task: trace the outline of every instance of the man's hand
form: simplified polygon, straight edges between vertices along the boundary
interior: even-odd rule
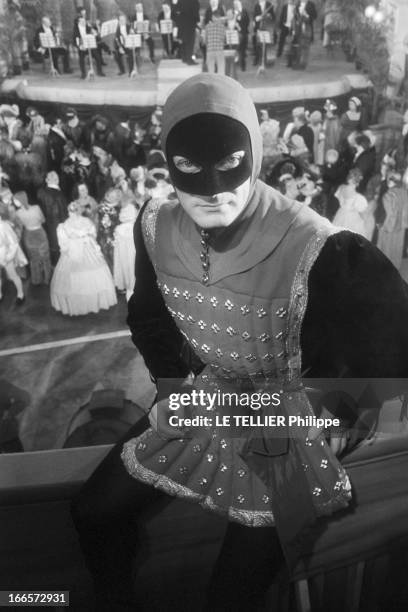
[[[333,453],[337,456],[343,452],[347,446],[349,438],[348,433],[341,427],[331,427],[329,431],[330,432],[329,443],[331,449]],[[323,432],[323,427],[317,428],[319,427],[312,426],[308,432],[308,440],[313,441],[317,439],[319,435]],[[318,418],[324,419],[329,418],[333,418],[333,414],[329,412],[326,408],[324,408]]]

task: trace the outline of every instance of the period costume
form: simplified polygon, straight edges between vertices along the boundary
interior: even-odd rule
[[[68,203],[65,195],[60,189],[58,185],[52,186],[48,185],[38,190],[38,199],[40,206],[45,218],[45,228],[47,235],[49,244],[51,261],[54,266],[57,262],[60,254],[57,236],[57,229],[58,225],[66,220],[67,216],[67,209]]]
[[[51,281],[51,303],[54,308],[66,315],[72,316],[98,312],[102,309],[108,309],[117,303],[116,295],[113,280],[107,264],[96,241],[96,227],[88,218],[81,216],[79,212],[74,214],[71,213],[69,218],[56,229],[61,253]]]
[[[38,205],[29,205],[25,192],[19,192],[14,195],[14,200],[19,201],[22,205],[17,211],[16,215],[20,220],[24,228],[23,237],[23,242],[30,264],[31,282],[33,285],[48,284],[51,276],[51,265],[49,244],[46,232],[43,227],[45,223],[45,218],[42,211]]]
[[[339,203],[339,208],[335,215],[333,222],[334,225],[344,228],[364,236],[366,235],[366,227],[364,222],[363,213],[366,212],[368,205],[366,198],[361,194],[355,191],[350,191],[349,186],[347,185],[340,185],[335,194],[336,197]]]
[[[397,269],[401,269],[405,232],[408,226],[408,198],[406,189],[400,186],[391,188],[385,193],[382,200],[386,216],[378,234],[377,246],[392,262]]]
[[[281,401],[279,408],[261,411],[260,415],[314,415],[301,380],[301,372],[314,377],[397,375],[406,370],[408,345],[405,327],[396,349],[384,360],[381,347],[391,328],[377,328],[375,313],[396,309],[408,316],[408,300],[399,277],[385,258],[367,242],[352,233],[337,231],[330,223],[302,203],[288,199],[258,180],[262,158],[262,141],[256,111],[247,93],[234,81],[225,77],[203,74],[186,81],[171,94],[164,109],[162,139],[174,188],[188,194],[197,194],[209,206],[214,194],[230,193],[248,183],[249,197],[239,215],[229,224],[214,230],[201,228],[177,201],[159,205],[150,201],[138,217],[135,228],[137,282],[128,309],[132,337],[160,391],[161,380],[185,379],[190,372],[195,373],[193,388],[217,395],[210,411],[190,403],[187,416],[250,416],[254,411],[235,400],[228,406],[219,399],[222,392],[252,395],[259,389],[279,390]],[[238,526],[237,537],[264,529],[264,541],[270,542],[276,528],[289,564],[297,555],[301,530],[319,517],[346,507],[351,499],[350,483],[343,468],[321,434],[315,443],[308,441],[308,427],[288,428],[276,436],[267,426],[220,428],[213,423],[197,428],[182,428],[171,437],[144,423],[130,433],[122,451],[122,460],[135,485],[119,475],[118,447],[98,470],[72,511],[90,568],[94,576],[102,608],[132,598],[129,569],[133,551],[130,535],[137,511],[160,494],[177,496],[227,518]],[[216,587],[206,610],[221,609],[257,610],[253,597],[261,598],[268,585],[259,586],[258,568],[263,555],[253,552],[248,559],[232,557],[221,578],[215,574]],[[104,475],[112,486],[118,476],[121,483],[120,501],[128,488],[129,500],[120,516],[107,520],[105,506],[95,509],[94,496],[104,499],[100,486]],[[378,280],[370,284],[374,276],[394,285],[394,299],[391,305],[378,292]],[[373,318],[365,316],[364,327],[355,318],[353,312],[368,301]],[[177,164],[177,155],[190,160],[185,173]],[[366,339],[375,337],[380,348],[366,346]],[[235,150],[242,153],[240,164],[233,164]],[[219,169],[222,155],[232,167]],[[355,279],[366,275],[365,291]],[[233,567],[241,562],[250,572]],[[109,487],[110,501],[116,495]]]
[[[137,210],[133,203],[130,202],[122,207],[119,214],[119,222],[114,231],[113,274],[115,285],[119,290],[126,290],[129,294],[129,298],[135,285],[135,256],[136,254],[133,237],[133,228],[137,215]]]

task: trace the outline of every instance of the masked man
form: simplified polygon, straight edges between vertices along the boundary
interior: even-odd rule
[[[288,559],[293,552],[302,526],[348,505],[351,496],[349,479],[335,454],[346,449],[347,435],[311,432],[308,427],[283,429],[281,438],[262,428],[214,427],[215,417],[248,416],[252,408],[222,403],[222,393],[248,394],[253,400],[256,389],[279,389],[279,407],[265,411],[283,417],[314,414],[301,382],[301,373],[318,378],[328,377],[405,376],[408,362],[408,300],[406,289],[393,265],[364,239],[350,232],[340,231],[305,205],[287,198],[258,180],[262,158],[262,140],[256,111],[247,91],[231,78],[203,73],[184,82],[169,97],[163,111],[162,145],[178,200],[158,205],[151,200],[142,211],[135,228],[137,282],[128,309],[132,337],[160,390],[161,379],[186,379],[180,389],[188,389],[194,375],[193,390],[210,390],[214,400],[203,411],[213,422],[191,430],[162,418],[171,412],[164,397],[152,408],[150,423],[139,422],[96,470],[73,506],[73,514],[90,570],[93,574],[101,610],[130,610],[137,600],[130,575],[134,549],[134,522],[140,510],[161,497],[172,494],[228,519],[229,526],[209,587],[207,610],[257,610],[282,559],[277,534]],[[184,412],[193,417],[201,415],[200,407],[190,400]]]

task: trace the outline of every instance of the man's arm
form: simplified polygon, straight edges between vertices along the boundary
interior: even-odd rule
[[[166,307],[162,296],[157,285],[155,272],[144,243],[142,228],[142,216],[148,202],[139,214],[134,227],[134,237],[136,248],[136,263],[135,270],[136,282],[134,292],[128,304],[128,315],[127,322],[130,328],[133,342],[139,350],[153,378],[185,378],[190,371],[197,371],[201,369],[201,364],[181,334]]]
[[[376,383],[377,379],[408,379],[408,287],[390,261],[375,247],[361,236],[344,230],[328,239],[310,273],[309,280],[309,298],[302,329],[301,341],[302,353],[302,369],[308,378],[337,378],[368,379],[372,395],[369,406],[364,401],[358,406],[357,414],[351,415],[349,409],[340,406],[334,394],[329,410],[342,418],[346,413],[349,423],[365,409],[378,410],[382,402],[405,391],[406,384],[402,382],[400,386],[394,384],[386,385],[383,380]]]

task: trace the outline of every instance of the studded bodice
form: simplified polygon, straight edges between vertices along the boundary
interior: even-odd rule
[[[262,299],[232,292],[222,287],[205,287],[202,283],[184,279],[176,279],[161,273],[158,282],[168,309],[182,333],[200,358],[202,362],[208,364],[213,374],[225,378],[262,376],[280,378],[287,365],[287,358],[285,350],[286,327],[289,303],[289,297],[276,299]]]
[[[168,309],[181,332],[203,363],[207,364],[212,374],[217,377],[230,379],[260,377],[273,378],[283,382],[293,377],[301,368],[300,337],[301,322],[307,303],[307,280],[310,269],[327,237],[334,230],[327,221],[305,207],[305,214],[311,213],[311,223],[290,223],[288,231],[293,235],[288,239],[280,240],[266,257],[242,272],[207,284],[201,275],[197,277],[177,256],[168,230],[174,208],[159,208],[153,204],[144,213],[142,222],[145,241],[155,267],[157,282]],[[266,247],[274,238],[267,235],[260,239],[259,252]],[[199,262],[200,252],[195,255]],[[257,244],[252,247],[257,253]]]

